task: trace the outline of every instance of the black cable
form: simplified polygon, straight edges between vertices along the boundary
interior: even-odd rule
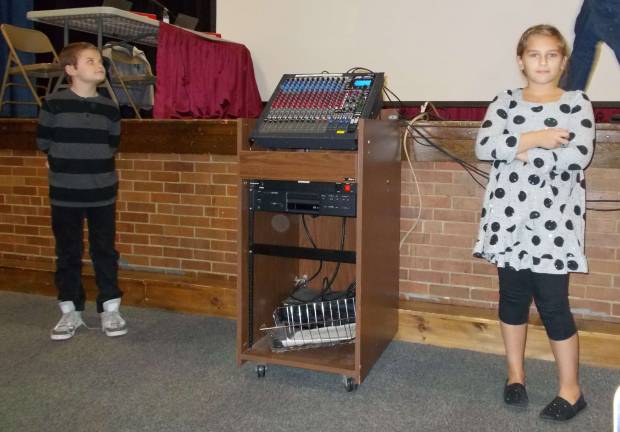
[[[313,248],[317,249],[317,247],[310,233],[306,223],[305,216],[306,215],[302,214],[302,223],[305,233]],[[315,273],[308,279],[307,283],[315,279],[317,275],[321,272],[323,265],[323,261],[321,258],[319,265],[319,266]]]
[[[335,269],[330,280],[326,277],[323,278],[323,287],[320,295],[321,297],[331,292],[333,282],[334,282],[338,274],[341,265],[341,261],[338,261]],[[346,217],[342,217],[342,229],[340,247],[340,252],[344,251],[345,236],[346,230]]]

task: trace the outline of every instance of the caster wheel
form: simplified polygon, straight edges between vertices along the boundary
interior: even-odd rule
[[[267,368],[266,365],[256,365],[256,368],[255,368],[258,378],[262,378],[265,377],[266,372]]]
[[[357,389],[358,386],[352,377],[343,376],[343,377],[342,381],[346,391],[351,392]]]

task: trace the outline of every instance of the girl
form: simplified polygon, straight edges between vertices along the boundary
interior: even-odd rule
[[[568,59],[566,42],[558,30],[550,25],[537,25],[526,30],[517,45],[517,62],[527,82],[525,88],[501,92],[490,105],[477,137],[475,151],[479,159],[492,161],[492,168],[484,199],[478,240],[473,253],[497,265],[499,278],[499,315],[507,358],[508,376],[504,390],[504,400],[508,405],[524,407],[528,402],[525,386],[524,357],[529,307],[533,298],[546,330],[557,365],[559,380],[559,394],[540,413],[541,418],[567,421],[587,406],[580,389],[578,375],[578,336],[568,299],[569,272],[587,272],[587,262],[584,254],[585,186],[584,170],[593,156],[594,126],[592,105],[582,91],[565,92],[557,86]]]

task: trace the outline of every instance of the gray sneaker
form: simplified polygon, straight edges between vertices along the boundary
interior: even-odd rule
[[[128,331],[126,321],[121,316],[119,312],[120,302],[120,298],[109,300],[103,303],[103,307],[104,311],[100,314],[102,330],[108,336],[112,337],[125,335]]]
[[[65,301],[58,303],[63,314],[59,321],[52,330],[50,336],[52,340],[64,340],[72,338],[76,331],[80,326],[85,325],[82,319],[80,311],[76,311],[73,301]]]

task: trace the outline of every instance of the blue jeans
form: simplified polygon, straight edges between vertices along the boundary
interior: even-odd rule
[[[603,41],[613,50],[620,64],[620,2],[616,0],[585,0],[575,24],[575,39],[567,73],[560,86],[566,90],[585,90],[589,79],[598,43]]]

